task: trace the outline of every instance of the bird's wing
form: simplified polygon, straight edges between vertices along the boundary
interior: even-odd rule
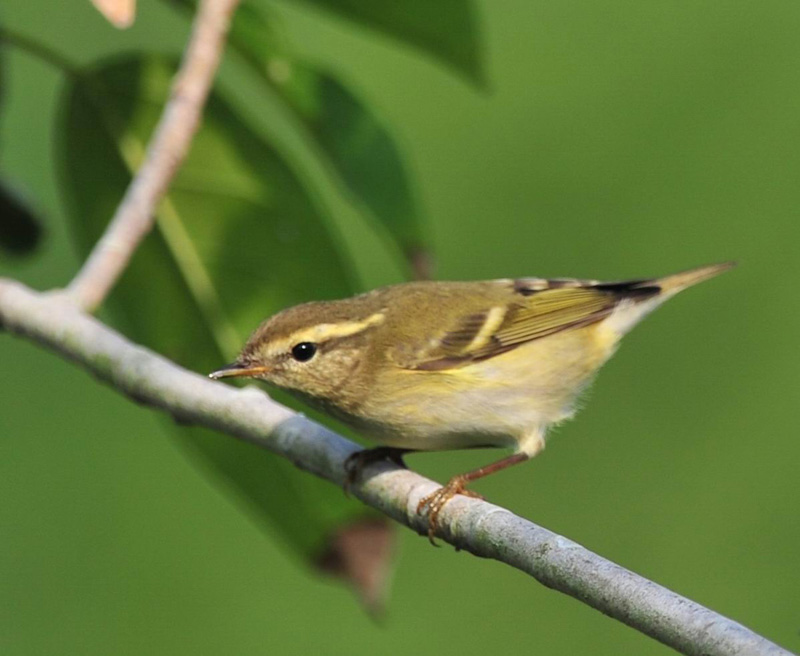
[[[422,347],[406,350],[401,367],[416,370],[443,370],[462,367],[473,362],[492,358],[528,342],[559,332],[591,324],[605,318],[624,299],[637,300],[655,295],[661,290],[645,281],[633,281],[621,283],[599,283],[595,281],[564,280],[520,279],[511,282],[507,301],[494,305],[488,304],[484,309],[456,318],[451,327]]]

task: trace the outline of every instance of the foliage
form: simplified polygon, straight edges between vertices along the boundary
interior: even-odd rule
[[[337,233],[336,220],[307,181],[302,161],[291,161],[223,97],[216,93],[210,100],[189,157],[159,209],[155,231],[145,240],[111,298],[113,315],[131,337],[194,371],[208,372],[232,360],[249,333],[264,318],[279,309],[305,300],[343,297],[359,290],[346,243]],[[425,233],[409,172],[387,125],[332,71],[322,71],[290,54],[264,7],[246,2],[235,15],[229,44],[267,92],[281,103],[295,133],[307,143],[332,181],[360,207],[365,218],[405,256],[408,274],[423,273],[419,263],[427,261]],[[177,62],[146,51],[80,66],[66,62],[57,45],[6,32],[6,41],[58,65],[65,79],[57,134],[56,162],[76,241],[84,257],[96,243],[144,155],[146,144],[164,103]],[[362,507],[267,453],[193,427],[179,427],[176,434],[199,455],[207,468],[221,475],[295,551],[315,561],[322,557],[336,528],[365,514]],[[475,80],[480,80],[480,49],[470,0],[454,0],[446,6],[408,13],[397,22],[397,7],[375,7],[363,2],[326,2],[328,10],[417,46]],[[30,250],[38,236],[38,221],[0,186],[0,206],[5,208],[0,243],[16,250]],[[171,2],[190,19],[196,3],[189,0]]]
[[[422,49],[308,0],[252,0],[279,38],[273,50],[333,76],[379,120],[400,153],[413,199],[424,204],[423,243],[435,245],[437,276],[450,279],[558,275],[609,279],[656,275],[709,262],[738,259],[739,269],[672,301],[630,334],[588,394],[577,419],[558,428],[536,462],[475,486],[486,498],[743,623],[798,653],[797,619],[799,442],[796,438],[797,351],[800,317],[796,303],[800,144],[800,4],[786,0],[755,3],[478,2],[493,93],[485,96]],[[410,531],[401,531],[390,613],[377,625],[351,605],[348,591],[294,567],[288,552],[240,513],[161,431],[152,413],[129,403],[70,364],[1,333],[0,433],[0,525],[4,526],[0,607],[7,621],[0,635],[2,653],[153,654],[371,653],[507,653],[667,655],[669,649],[506,568],[445,548],[433,549]],[[144,50],[178,56],[188,30],[188,15],[162,0],[141,0],[133,29],[119,33],[87,2],[0,1],[1,25],[49,48],[68,64],[57,68],[7,42],[1,53],[8,72],[0,117],[0,178],[36,210],[45,232],[34,257],[13,257],[0,248],[0,273],[44,291],[66,284],[81,258],[54,174],[55,111],[73,65],[89,69]],[[231,44],[217,89],[227,105],[284,159],[313,200],[348,267],[356,260],[359,289],[401,279],[386,225],[341,180],[298,117]],[[408,466],[436,480],[482,465],[498,454],[473,451],[411,455]]]

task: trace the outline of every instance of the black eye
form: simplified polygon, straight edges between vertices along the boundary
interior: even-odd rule
[[[294,346],[291,351],[292,356],[296,361],[303,362],[309,361],[316,354],[317,350],[316,344],[309,342],[301,342]]]

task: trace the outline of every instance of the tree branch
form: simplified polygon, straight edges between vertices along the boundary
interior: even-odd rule
[[[79,306],[91,312],[100,305],[124,270],[137,246],[153,227],[157,206],[188,152],[193,137],[199,125],[202,111],[220,61],[232,13],[240,0],[201,0],[184,57],[158,125],[149,143],[143,164],[127,190],[104,234],[68,288],[68,293]]]
[[[360,447],[278,404],[256,388],[235,389],[182,369],[164,358],[134,344],[76,308],[61,295],[36,293],[13,281],[0,279],[0,327],[28,338],[72,360],[135,401],[169,412],[180,420],[214,428],[287,457],[300,468],[340,485],[344,480],[343,462]],[[737,623],[613,563],[560,536],[485,501],[458,496],[446,505],[440,516],[440,537],[460,549],[504,562],[527,573],[545,585],[572,596],[683,653],[711,656],[728,654],[787,655],[787,651]],[[417,502],[438,487],[434,482],[385,462],[367,468],[365,481],[353,487],[352,492],[364,502],[424,535],[427,531],[427,521],[416,514]]]

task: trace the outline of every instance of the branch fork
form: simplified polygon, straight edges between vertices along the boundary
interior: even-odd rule
[[[59,297],[36,293],[16,282],[0,280],[0,324],[8,331],[31,340],[75,362],[132,399],[167,412],[179,419],[212,428],[276,452],[305,470],[341,486],[346,479],[345,460],[361,447],[271,400],[265,393],[254,388],[234,389],[188,371],[130,341]],[[442,508],[437,536],[458,548],[482,557],[496,559],[532,576],[545,585],[572,596],[683,653],[713,656],[740,654],[787,656],[789,652],[733,621],[609,561],[571,541],[488,502],[459,496]],[[438,484],[386,461],[365,467],[365,478],[350,489],[360,500],[422,534],[427,534],[427,520],[416,512],[420,500],[438,488]]]
[[[201,0],[189,45],[141,169],[134,178],[105,233],[67,290],[39,294],[16,282],[0,279],[0,327],[66,357],[130,398],[170,414],[178,420],[209,427],[278,453],[303,469],[342,486],[346,480],[345,461],[361,447],[278,404],[257,388],[234,389],[183,369],[160,356],[129,341],[89,315],[104,301],[141,241],[153,227],[158,204],[188,152],[217,68],[232,14],[239,0]],[[683,653],[710,656],[737,654],[787,656],[789,652],[733,621],[613,563],[567,539],[485,501],[457,495],[440,510],[436,536],[472,554],[501,561],[536,578],[542,584],[572,596]],[[385,461],[366,466],[362,479],[350,488],[360,500],[423,535],[428,533],[428,519],[417,512],[420,502],[440,487],[437,483]]]
[[[146,152],[143,164],[130,184],[107,229],[68,288],[68,292],[78,306],[90,312],[99,307],[124,271],[140,242],[153,229],[158,205],[188,153],[193,138],[200,124],[203,109],[220,62],[232,14],[240,0],[201,0],[183,60],[174,80],[170,96]]]

